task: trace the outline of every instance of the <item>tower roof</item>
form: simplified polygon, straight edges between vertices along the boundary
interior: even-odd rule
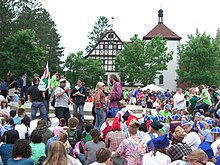
[[[166,26],[163,23],[163,11],[161,8],[158,12],[158,23],[148,34],[143,37],[144,40],[150,40],[158,35],[165,39],[170,40],[181,40],[181,37],[179,36]]]

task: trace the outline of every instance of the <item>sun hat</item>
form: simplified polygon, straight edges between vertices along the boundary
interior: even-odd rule
[[[192,124],[188,121],[182,121],[181,124],[181,126],[190,125]]]
[[[166,147],[169,146],[170,142],[168,138],[167,139],[167,134],[164,135],[160,136],[159,136],[156,138],[152,139],[152,141],[154,145],[155,149],[161,149]]]
[[[216,133],[220,134],[220,128],[219,127],[215,127],[211,129],[211,133]]]
[[[163,126],[160,122],[155,119],[153,119],[153,120],[150,124],[150,125],[153,129],[157,130],[157,131],[163,127]]]
[[[195,117],[202,117],[202,116],[200,112],[196,112]]]
[[[171,109],[171,105],[167,104],[163,107],[166,109]]]
[[[160,121],[160,116],[159,115],[155,115],[154,118],[158,121]]]
[[[131,116],[133,115],[129,116],[127,122],[126,120],[126,125],[129,126],[134,127],[132,128],[136,128],[140,127],[141,124],[138,122],[138,118],[135,116]]]
[[[155,116],[149,115],[145,115],[145,120],[149,121],[149,120],[153,121],[154,117]]]
[[[60,79],[59,82],[66,82],[66,79]]]
[[[210,118],[206,118],[208,119],[205,119],[205,123],[208,125],[214,125],[214,121],[215,123],[214,119]]]
[[[115,117],[113,121],[112,128],[114,130],[120,130],[121,128],[120,121],[119,123],[119,118],[117,117]]]
[[[174,131],[173,136],[173,137],[179,141],[182,141],[187,134],[182,127],[178,126],[177,126]]]
[[[166,121],[166,117],[164,116],[160,116],[160,121],[165,123]]]
[[[174,114],[176,115],[171,115],[170,118],[174,121],[176,121],[180,119],[181,117],[181,115],[179,114]]]

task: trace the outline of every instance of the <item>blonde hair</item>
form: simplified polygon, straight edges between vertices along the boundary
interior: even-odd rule
[[[191,152],[190,153],[188,156],[184,156],[183,159],[184,160],[188,162],[191,162],[195,160],[200,161],[208,160],[208,158],[207,154],[203,151],[199,149],[197,150],[195,150]]]
[[[104,83],[102,82],[98,82],[96,85],[95,89],[97,92],[97,90],[102,88],[103,85],[104,87]]]
[[[56,165],[61,164],[59,165],[67,164],[68,160],[67,162],[67,153],[63,143],[59,141],[56,141],[52,142],[49,146],[48,152],[48,156],[47,158],[43,164],[44,165]]]

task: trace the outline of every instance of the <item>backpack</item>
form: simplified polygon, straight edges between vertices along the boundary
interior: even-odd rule
[[[43,164],[47,157],[46,156],[42,156],[38,159],[37,164],[38,165],[43,165]]]
[[[29,141],[29,140],[28,127],[26,125],[27,130],[26,128],[27,132],[25,134],[25,139]]]
[[[87,141],[86,139],[82,139],[82,140],[76,143],[73,151],[74,155],[78,158],[78,156],[81,152],[81,154],[85,154],[85,152],[86,152],[84,148],[85,144]]]
[[[68,132],[68,140],[72,148],[74,148],[76,143],[80,140],[79,134],[80,134],[79,130],[77,129],[73,130],[66,131]]]
[[[112,129],[112,125],[111,127],[107,121],[106,122],[106,126],[104,130],[102,131],[103,135],[102,134],[102,139],[105,143],[105,141],[108,131],[109,133]]]

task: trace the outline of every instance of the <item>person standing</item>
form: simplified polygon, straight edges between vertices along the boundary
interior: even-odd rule
[[[113,85],[112,90],[113,91],[108,91],[109,95],[110,95],[109,98],[110,102],[109,103],[109,111],[108,116],[109,118],[113,118],[115,117],[117,113],[120,109],[118,105],[118,101],[120,101],[123,97],[122,88],[118,78],[115,74],[111,74],[109,80],[112,85]]]
[[[9,83],[8,88],[8,94],[10,98],[10,100],[13,104],[14,100],[14,94],[16,85],[16,81],[17,82],[15,77],[14,76],[13,72],[11,71],[10,70],[7,74],[8,79]]]
[[[19,78],[18,83],[17,85],[19,90],[20,90],[21,94],[20,92],[20,98],[24,98],[25,95],[25,101],[28,101],[27,92],[28,87],[27,82],[27,73],[22,73],[21,77]]]
[[[39,91],[38,87],[39,81],[37,78],[33,78],[33,83],[34,85],[28,88],[28,99],[31,103],[32,101],[31,110],[31,119],[34,120],[36,119],[37,110],[39,109],[40,110],[40,114],[44,121],[45,120],[47,123],[47,117],[46,108],[44,102],[44,97],[46,96],[43,96],[43,92]]]
[[[1,93],[0,94],[5,97],[6,100],[7,94],[7,83],[2,79],[0,79],[0,89]]]
[[[100,130],[101,125],[105,122],[106,117],[106,113],[104,109],[106,107],[105,94],[103,93],[104,87],[104,83],[100,82],[99,81],[96,85],[96,89],[94,101],[95,107],[96,119],[95,124],[95,128],[99,130]]]
[[[174,103],[174,109],[181,110],[185,110],[186,108],[186,102],[183,92],[182,94],[182,89],[180,88],[178,88],[176,93],[173,97]]]
[[[79,112],[82,116],[82,120],[84,121],[84,106],[87,96],[87,92],[84,86],[83,87],[83,83],[82,80],[78,79],[77,84],[72,91],[72,95],[71,96],[73,100],[74,105],[73,106],[73,112],[76,113],[78,108],[79,108]]]
[[[60,79],[60,86],[55,88],[55,93],[54,91],[55,97],[55,114],[58,119],[65,118],[67,122],[70,117],[70,113],[69,111],[68,100],[69,100],[68,93],[69,89],[67,87],[65,90],[66,83],[66,79]]]

